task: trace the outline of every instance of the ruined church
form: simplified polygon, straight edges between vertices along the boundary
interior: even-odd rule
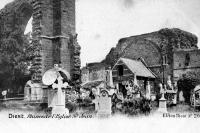
[[[123,38],[119,40],[115,48],[112,48],[105,58],[101,63],[107,64],[113,67],[117,61],[121,58],[127,58],[133,60],[138,60],[138,59],[142,60],[147,68],[153,72],[156,76],[156,80],[157,84],[162,83],[167,84],[167,80],[170,78],[173,85],[177,87],[177,82],[181,79],[183,75],[189,72],[200,72],[200,51],[197,46],[198,42],[197,36],[189,32],[176,28],[170,29],[166,28],[161,30],[150,33]]]
[[[70,79],[72,84],[80,84],[80,46],[77,41],[77,37],[75,23],[75,0],[15,0],[7,5],[0,11],[0,41],[10,36],[12,32],[20,31],[22,37],[24,36],[24,32],[27,24],[31,17],[33,18],[32,23],[32,42],[31,42],[34,47],[34,58],[33,63],[31,67],[32,72],[33,72],[31,81],[34,83],[40,84],[41,88],[43,87],[42,81],[42,77],[45,72],[50,69],[54,67],[54,64],[58,64],[62,66],[70,75]]]
[[[111,48],[110,52],[106,56],[104,60],[98,63],[90,63],[82,69],[82,81],[86,83],[89,81],[94,81],[93,75],[95,75],[95,80],[102,80],[101,75],[103,70],[108,70],[104,67],[109,65],[112,69],[114,85],[120,90],[124,80],[125,81],[131,79],[135,76],[132,75],[136,74],[138,83],[145,94],[146,89],[147,81],[149,81],[153,89],[151,90],[153,94],[159,93],[159,83],[166,84],[170,78],[173,87],[177,87],[177,83],[183,76],[189,72],[200,72],[200,51],[197,46],[198,40],[197,36],[189,32],[176,28],[170,29],[166,28],[161,30],[150,33],[122,38],[117,43],[116,47]],[[144,73],[148,68],[149,72]]]

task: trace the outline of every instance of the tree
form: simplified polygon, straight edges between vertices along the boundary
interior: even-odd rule
[[[177,84],[178,84],[178,87],[179,91],[183,91],[183,96],[185,97],[185,101],[188,103],[190,102],[190,98],[191,90],[195,88],[196,85],[200,84],[200,72],[192,71],[191,71],[187,72],[188,73],[182,75]]]
[[[0,40],[0,85],[1,91],[9,88],[10,90],[11,88],[11,92],[17,92],[20,86],[26,82],[25,80],[30,78],[30,73],[28,69],[28,68],[30,65],[33,57],[32,56],[30,53],[31,49],[31,45],[29,42],[29,41],[25,35],[19,30],[14,30],[16,31],[11,32],[7,38],[5,39]],[[28,78],[25,78],[25,74],[26,76]]]

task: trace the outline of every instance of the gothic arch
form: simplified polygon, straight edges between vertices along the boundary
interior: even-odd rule
[[[32,26],[32,44],[34,48],[33,54],[34,58],[32,69],[34,74],[32,76],[32,80],[37,83],[41,83],[42,75],[48,70],[52,68],[54,64],[62,64],[66,70],[70,73],[70,75],[74,81],[79,82],[80,78],[80,47],[77,42],[77,36],[75,30],[75,0],[18,0],[14,0],[14,1],[6,5],[5,8],[0,11],[0,41],[5,38],[12,37],[11,34],[16,31],[20,33],[21,37],[23,37],[27,24],[31,17],[33,17]],[[63,17],[57,17],[61,15]],[[55,56],[56,53],[59,56]]]
[[[6,5],[2,10],[1,8],[0,14],[1,18],[0,21],[1,27],[0,31],[1,37],[0,39],[2,39],[9,36],[11,32],[13,32],[17,30],[20,30],[22,34],[24,33],[26,26],[33,13],[33,8],[32,1],[28,0],[16,0]]]
[[[19,19],[21,19],[21,26],[20,27],[22,28],[23,34],[24,32],[28,22],[30,19],[33,13],[33,8],[31,4],[32,3],[25,2],[23,3],[19,6],[19,7],[16,12],[17,12],[18,15],[19,13]]]
[[[161,50],[155,43],[146,39],[141,39],[134,41],[129,43],[129,44],[124,50],[122,54],[123,57],[129,57],[127,58],[137,59],[141,57],[144,58],[145,62],[150,66],[156,65],[161,63],[162,59],[162,55]]]

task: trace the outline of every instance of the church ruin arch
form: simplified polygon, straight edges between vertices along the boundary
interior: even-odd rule
[[[28,22],[30,19],[33,13],[33,8],[31,4],[26,2],[24,3],[22,3],[18,9],[15,11],[18,12],[19,16],[21,20],[21,26],[18,27],[22,28],[23,33],[24,32],[28,23]]]
[[[1,25],[0,32],[0,40],[1,40],[9,36],[13,31],[19,30],[22,36],[23,36],[27,24],[31,17],[33,17],[32,24],[32,44],[37,47],[34,52],[34,61],[32,69],[34,73],[31,80],[37,83],[41,83],[41,80],[43,73],[49,69],[53,68],[54,64],[61,64],[70,74],[71,79],[72,78],[73,82],[78,83],[80,82],[80,47],[77,42],[77,36],[75,30],[75,0],[47,0],[43,1],[39,0],[14,0],[14,1],[6,5],[0,12],[1,19],[0,20]]]

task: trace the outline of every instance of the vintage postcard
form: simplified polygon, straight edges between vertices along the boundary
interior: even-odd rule
[[[0,0],[0,120],[0,132],[65,132],[131,132],[145,132],[149,133],[158,132],[168,133],[169,132],[200,132],[200,110],[200,45],[199,41],[200,33],[200,0]]]

